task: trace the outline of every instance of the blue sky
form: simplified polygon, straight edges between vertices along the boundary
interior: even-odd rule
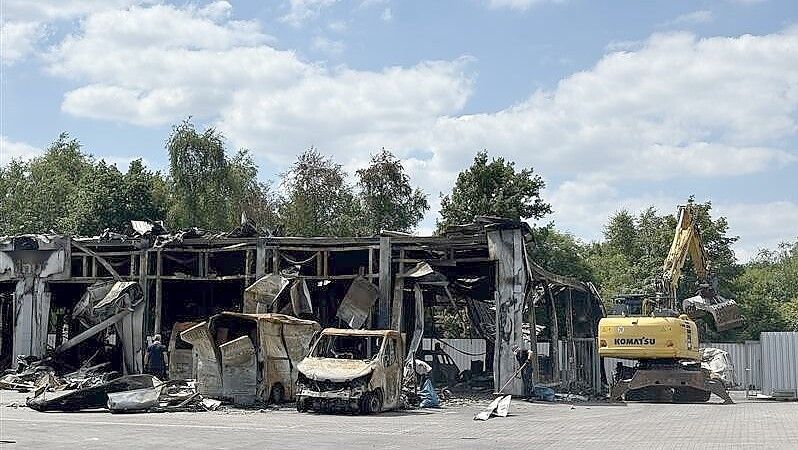
[[[415,181],[429,193],[434,207],[418,230],[423,233],[434,227],[439,193],[449,190],[455,177],[481,148],[534,168],[549,182],[544,194],[556,211],[548,220],[586,240],[597,239],[608,216],[623,207],[636,211],[651,205],[670,212],[690,194],[713,203],[742,239],[736,247],[739,258],[748,259],[759,249],[798,237],[798,149],[798,8],[793,1],[757,0],[675,1],[499,0],[424,1],[369,0],[209,1],[64,0],[35,2],[8,0],[2,1],[2,161],[34,154],[65,130],[80,140],[88,152],[124,167],[131,158],[143,157],[151,167],[163,168],[166,162],[163,144],[171,125],[188,116],[224,131],[231,148],[249,147],[261,166],[261,179],[274,179],[299,152],[313,144],[352,170],[363,165],[372,152],[385,145],[402,158]]]

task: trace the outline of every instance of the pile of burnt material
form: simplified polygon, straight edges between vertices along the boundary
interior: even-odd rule
[[[109,371],[110,363],[106,362],[92,365],[94,358],[90,358],[86,363],[77,370],[52,357],[40,358],[33,356],[19,356],[17,360],[17,368],[6,371],[0,379],[0,389],[15,390],[21,392],[27,392],[34,391],[38,394],[44,385],[54,388],[74,390],[103,382],[110,378],[119,376],[118,372]]]
[[[151,375],[143,374],[122,376],[118,375],[114,378],[76,389],[66,389],[60,384],[51,385],[48,378],[42,378],[37,384],[36,395],[27,401],[28,406],[38,411],[74,411],[98,409],[108,409],[111,413],[132,412],[206,411],[218,409],[222,402],[203,398],[197,391],[193,381],[179,380],[163,382]]]
[[[92,365],[92,357],[82,367],[72,371],[63,363],[52,357],[41,359],[34,357],[20,356],[17,361],[17,369],[8,371],[0,379],[0,388],[34,393],[27,401],[27,406],[39,411],[74,411],[98,409],[106,409],[112,412],[135,412],[206,411],[218,409],[221,403],[217,400],[202,398],[193,380],[174,380],[163,382],[154,376],[145,374],[123,375],[116,371],[109,370],[110,362]]]

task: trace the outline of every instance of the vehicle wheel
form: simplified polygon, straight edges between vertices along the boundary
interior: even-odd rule
[[[310,408],[308,408],[310,400],[304,398],[298,397],[296,401],[296,408],[298,412],[302,413],[306,412]]]
[[[368,414],[369,412],[369,404],[371,400],[372,394],[373,393],[366,393],[361,396],[359,403],[359,410],[360,414]]]
[[[382,395],[380,391],[377,390],[371,393],[370,393],[366,403],[367,407],[367,414],[373,414],[378,413],[382,411],[383,403]]]
[[[382,412],[384,404],[383,396],[382,391],[378,391],[374,393],[376,397],[378,401],[378,402],[376,406],[377,407],[372,410],[373,413],[378,413]]]
[[[382,395],[380,391],[373,391],[375,392],[370,392],[363,395],[360,402],[360,414],[370,414],[379,413],[382,409],[383,404]]]
[[[272,403],[279,404],[285,402],[285,391],[283,385],[279,383],[272,384],[270,395],[270,399]]]

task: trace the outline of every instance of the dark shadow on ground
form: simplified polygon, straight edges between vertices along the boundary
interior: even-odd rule
[[[334,412],[312,411],[303,412],[298,414],[322,415],[331,416],[339,416],[370,417],[391,417],[414,416],[423,416],[433,414],[437,411],[444,411],[444,408],[428,408],[423,410],[394,410],[386,411],[376,414],[361,414],[354,412]]]

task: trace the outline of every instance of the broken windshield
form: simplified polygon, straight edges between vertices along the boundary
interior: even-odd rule
[[[379,354],[383,338],[375,336],[354,336],[332,335],[324,335],[319,340],[313,351],[312,356],[324,358],[368,360],[372,360]]]

